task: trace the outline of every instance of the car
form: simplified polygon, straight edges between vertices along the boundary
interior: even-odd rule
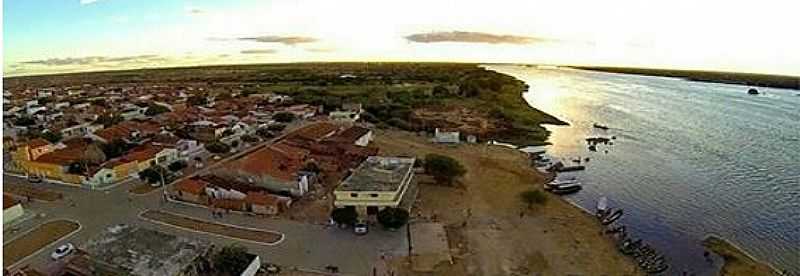
[[[221,160],[221,157],[219,155],[215,155],[211,158],[214,160]]]
[[[354,233],[358,235],[364,235],[368,233],[368,225],[365,223],[361,222],[354,224]]]
[[[199,162],[195,163],[195,168],[199,168],[198,169],[203,167],[204,166],[202,162]]]
[[[75,249],[74,245],[70,243],[66,243],[66,244],[60,246],[56,248],[54,252],[50,255],[53,260],[58,260],[63,258],[69,255],[75,251]]]
[[[29,175],[28,177],[28,181],[31,183],[39,183],[43,181],[42,177],[37,175]]]

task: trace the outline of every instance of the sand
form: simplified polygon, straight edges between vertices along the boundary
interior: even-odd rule
[[[618,253],[611,239],[600,234],[601,226],[592,216],[554,195],[548,195],[547,203],[528,209],[518,196],[520,192],[532,189],[540,189],[545,178],[528,165],[525,155],[518,151],[500,146],[472,145],[445,146],[432,144],[425,138],[408,132],[380,130],[376,132],[375,146],[379,147],[383,155],[409,155],[423,158],[425,154],[432,153],[444,154],[459,160],[468,170],[455,187],[437,185],[428,177],[419,174],[420,190],[412,215],[421,220],[434,220],[446,224],[455,265],[441,265],[436,272],[428,273],[416,273],[408,270],[408,260],[393,260],[401,275],[642,275],[631,260]]]
[[[756,260],[726,240],[713,236],[709,236],[703,241],[703,245],[710,250],[724,258],[725,262],[720,273],[721,276],[738,276],[761,275],[780,275],[779,273],[766,264]]]

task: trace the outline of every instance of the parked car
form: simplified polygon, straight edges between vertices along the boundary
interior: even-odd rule
[[[214,160],[221,160],[221,157],[219,155],[215,155],[211,158]]]
[[[42,177],[37,175],[29,175],[28,177],[28,181],[31,183],[39,183],[43,181]]]
[[[354,233],[358,235],[364,235],[368,233],[368,226],[367,224],[363,222],[359,222],[354,225]]]
[[[62,245],[55,249],[55,251],[51,254],[51,258],[54,260],[58,260],[63,258],[67,256],[75,251],[75,248],[73,244],[69,243]]]

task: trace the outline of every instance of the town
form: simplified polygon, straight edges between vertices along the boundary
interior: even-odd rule
[[[553,176],[535,169],[530,154],[495,142],[493,137],[537,137],[536,128],[527,128],[533,136],[503,123],[500,118],[518,113],[518,98],[504,97],[525,91],[517,81],[469,64],[300,64],[291,66],[269,65],[239,69],[237,82],[223,81],[234,75],[223,73],[196,82],[194,76],[229,68],[200,68],[134,71],[143,81],[128,82],[129,72],[77,74],[7,79],[4,94],[4,267],[13,275],[437,275],[492,274],[535,269],[542,262],[559,263],[560,255],[584,254],[596,250],[615,251],[613,241],[595,232],[598,221],[562,200],[548,200],[540,186]],[[635,273],[630,260],[600,253],[573,268],[552,265],[554,272],[597,270]],[[256,82],[247,78],[266,69],[273,76]],[[544,247],[520,249],[515,245],[533,239]],[[549,220],[566,220],[568,224],[542,223]],[[499,99],[494,107],[479,102]],[[513,266],[503,265],[502,259],[513,260]],[[301,81],[289,76],[305,73]]]

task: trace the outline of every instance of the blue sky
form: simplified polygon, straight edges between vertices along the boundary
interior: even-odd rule
[[[3,67],[5,75],[17,75],[96,70],[187,65],[317,61],[439,61],[506,62],[653,67],[720,70],[800,75],[800,36],[795,35],[797,4],[778,0],[747,1],[619,0],[614,2],[573,0],[547,1],[540,0],[448,1],[411,0],[405,1],[318,0],[228,1],[174,0],[152,1],[117,0],[3,0]]]

